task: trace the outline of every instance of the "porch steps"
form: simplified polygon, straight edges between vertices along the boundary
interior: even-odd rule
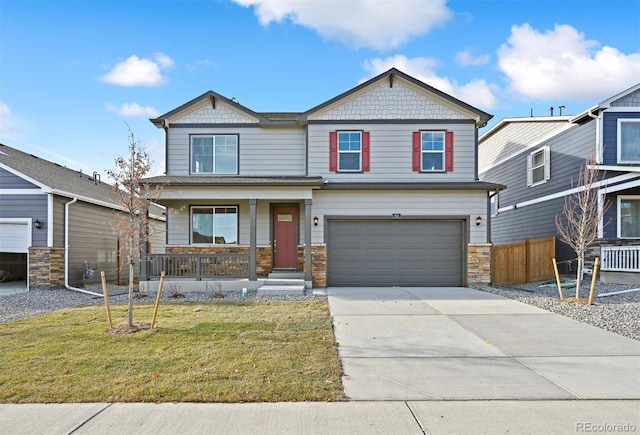
[[[296,295],[303,295],[305,290],[305,283],[303,278],[291,278],[292,274],[287,272],[285,273],[276,273],[269,274],[269,277],[262,286],[258,288],[257,293],[260,296],[273,296]]]

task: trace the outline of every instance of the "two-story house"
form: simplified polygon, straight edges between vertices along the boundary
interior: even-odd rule
[[[303,113],[257,113],[211,90],[150,122],[166,131],[166,175],[145,180],[151,184],[164,186],[159,202],[167,207],[167,256],[162,259],[171,276],[192,274],[195,269],[199,278],[235,276],[259,282],[275,271],[293,271],[301,275],[307,287],[344,286],[457,286],[490,281],[490,246],[488,242],[488,191],[501,190],[502,186],[477,180],[477,132],[492,116],[397,70],[393,68]],[[180,262],[190,255],[188,266]]]
[[[566,198],[582,189],[577,184],[580,172],[587,158],[594,159],[600,180],[596,184],[600,199],[600,207],[606,207],[607,211],[600,225],[598,244],[589,257],[601,256],[601,280],[640,283],[640,83],[574,116],[558,116],[503,119],[479,138],[479,171],[481,180],[508,185],[507,189],[492,196],[492,242],[496,244],[512,243],[528,239],[553,236],[557,237],[556,256],[563,272],[575,271],[577,256],[568,246],[560,241],[555,222],[556,215],[561,216]]]

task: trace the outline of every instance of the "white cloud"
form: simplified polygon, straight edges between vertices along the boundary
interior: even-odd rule
[[[585,39],[585,35],[569,25],[556,25],[554,29],[541,32],[532,28],[528,23],[520,26],[513,26],[507,44],[503,44],[498,50],[499,66],[507,76],[511,88],[522,95],[532,98],[557,100],[563,98],[589,101],[602,99],[616,94],[638,83],[640,75],[640,53],[624,54],[615,48],[607,46],[601,47],[597,41]]]
[[[216,68],[217,64],[213,61],[209,60],[201,60],[193,63],[187,64],[185,68],[189,72],[194,72],[199,69],[202,68]]]
[[[262,25],[289,20],[295,24],[313,29],[326,39],[339,41],[355,47],[368,47],[380,50],[396,48],[414,37],[425,34],[435,27],[443,24],[452,17],[452,11],[446,7],[446,0],[272,0],[232,0],[245,7],[254,7],[256,15]]]
[[[494,91],[496,87],[487,83],[485,80],[473,80],[465,84],[460,84],[445,77],[440,77],[433,71],[438,65],[438,61],[432,58],[419,57],[415,58],[408,58],[402,54],[387,58],[378,58],[365,61],[363,67],[372,77],[384,72],[393,67],[441,91],[477,108],[485,111],[497,107],[498,101]]]
[[[489,63],[490,59],[489,55],[484,55],[474,56],[469,50],[465,50],[460,52],[456,53],[455,60],[459,65],[466,66],[476,66],[483,65]]]
[[[173,61],[170,57],[160,53],[156,53],[153,59],[143,58],[133,55],[127,59],[115,65],[111,71],[101,77],[101,80],[111,84],[126,86],[159,86],[166,82],[166,78],[162,74],[161,70],[168,69],[173,65]]]
[[[127,117],[155,117],[159,115],[159,112],[154,108],[150,106],[144,107],[136,103],[125,103],[120,106],[118,106],[111,104],[107,104],[106,107],[107,110],[117,113],[122,116]]]

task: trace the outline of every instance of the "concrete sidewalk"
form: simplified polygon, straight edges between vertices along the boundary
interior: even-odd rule
[[[0,405],[0,433],[16,435],[50,434],[54,435],[73,434],[111,435],[116,434],[158,435],[169,434],[223,434],[227,435],[270,434],[392,435],[451,434],[459,435],[470,434],[544,434],[549,435],[587,432],[606,433],[640,431],[639,402],[635,401],[470,401],[370,402],[366,401],[333,403],[316,402],[286,403],[206,404],[180,403],[150,404],[42,404]]]
[[[500,296],[467,288],[397,288],[328,288],[328,295],[340,357],[344,372],[343,383],[346,396],[351,400],[502,400],[633,399],[640,399],[640,342]]]

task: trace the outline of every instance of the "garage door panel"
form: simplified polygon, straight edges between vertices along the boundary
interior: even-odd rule
[[[428,220],[329,220],[328,227],[327,262],[328,284],[348,286],[402,285],[407,286],[458,286],[463,284],[463,257],[465,249],[463,243],[463,222],[459,220]]]
[[[17,253],[27,253],[30,243],[29,226],[25,223],[0,223],[0,252]]]

